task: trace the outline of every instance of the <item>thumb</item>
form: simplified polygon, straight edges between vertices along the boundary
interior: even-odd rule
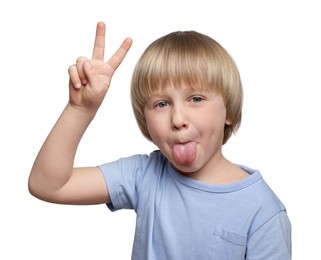
[[[90,73],[92,66],[91,62],[88,60],[85,62],[84,62],[83,66],[84,72],[87,78],[88,80],[90,76]]]

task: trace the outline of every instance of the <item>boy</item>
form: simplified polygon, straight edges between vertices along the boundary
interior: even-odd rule
[[[242,88],[238,71],[231,57],[219,44],[209,37],[193,31],[172,33],[158,39],[147,48],[139,60],[133,73],[131,90],[132,104],[137,122],[144,136],[160,148],[149,155],[136,155],[95,167],[74,168],[73,164],[77,148],[83,134],[98,110],[108,89],[113,74],[124,58],[132,43],[131,39],[127,38],[108,62],[104,64],[105,25],[98,22],[92,60],[79,57],[76,64],[69,68],[70,81],[69,86],[70,98],[66,107],[44,143],[36,159],[29,178],[29,191],[40,199],[56,203],[73,204],[91,204],[106,203],[112,211],[120,209],[134,209],[138,215],[132,255],[132,259],[217,259],[221,260],[254,259],[291,259],[291,226],[284,206],[265,182],[258,171],[229,162],[222,154],[221,147],[240,126],[242,110]]]

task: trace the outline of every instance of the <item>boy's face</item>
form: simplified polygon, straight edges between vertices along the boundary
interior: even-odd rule
[[[224,126],[229,123],[226,119],[226,109],[222,97],[213,91],[197,90],[184,86],[177,88],[169,86],[155,93],[148,99],[144,109],[147,127],[153,141],[165,156],[179,172],[194,178],[200,177],[215,168],[215,166],[222,158],[221,150],[224,133]]]

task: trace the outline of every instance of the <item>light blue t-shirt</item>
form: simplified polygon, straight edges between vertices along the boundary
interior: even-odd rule
[[[107,206],[113,211],[121,209],[134,209],[137,215],[135,235],[132,254],[132,259],[137,260],[204,260],[208,259],[223,260],[259,260],[291,260],[291,226],[284,206],[262,178],[260,173],[244,166],[239,166],[244,170],[249,173],[248,177],[238,182],[221,185],[206,184],[184,176],[174,170],[169,161],[157,150],[148,155],[136,155],[99,166],[107,184],[112,203]]]

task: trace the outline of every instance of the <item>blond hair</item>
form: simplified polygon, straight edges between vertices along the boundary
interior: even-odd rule
[[[142,133],[147,139],[151,140],[146,124],[144,113],[144,107],[147,100],[151,94],[161,88],[171,85],[180,88],[183,83],[195,89],[201,89],[212,90],[221,95],[224,101],[227,113],[226,114],[227,120],[231,123],[225,125],[223,144],[229,139],[231,135],[237,131],[241,123],[242,111],[243,94],[241,81],[238,70],[232,58],[220,44],[208,36],[194,31],[177,31],[164,36],[151,43],[143,53],[136,65],[133,74],[131,84],[131,98],[134,114],[139,127]]]

